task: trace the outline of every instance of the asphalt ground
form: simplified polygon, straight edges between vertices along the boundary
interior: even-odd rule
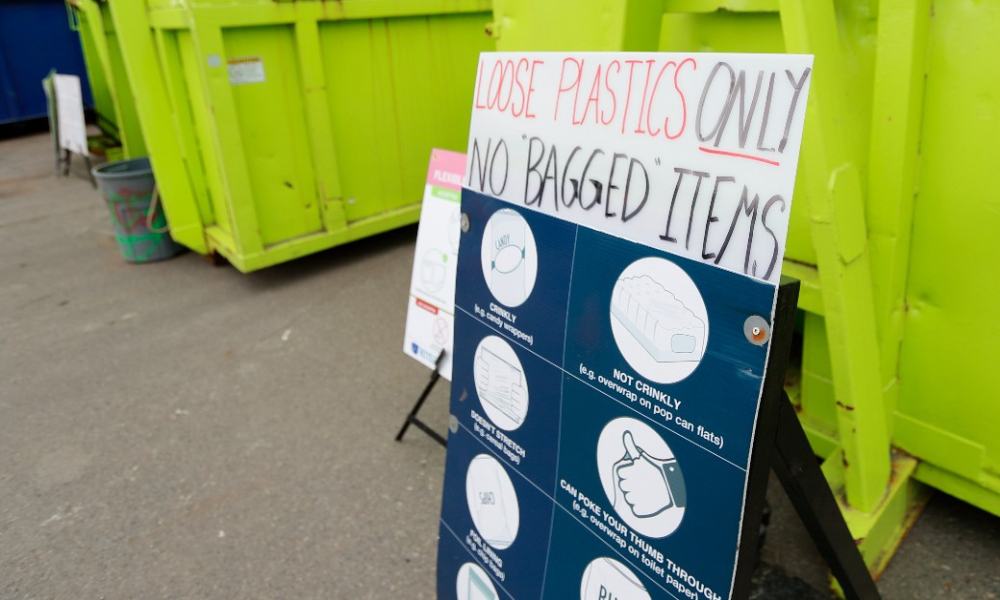
[[[246,276],[190,253],[162,263],[129,266],[118,256],[107,211],[78,164],[70,178],[54,177],[48,135],[0,141],[0,592],[0,598],[336,598],[413,599],[434,598],[436,544],[444,452],[416,430],[400,445],[391,439],[428,375],[426,370],[402,354],[401,348],[415,228],[406,228]],[[1000,519],[939,493],[916,524],[878,585],[887,599],[1000,598]],[[825,568],[779,486],[772,484],[768,494],[774,510],[753,598],[827,598]],[[427,402],[424,419],[445,431],[448,385],[440,385]]]

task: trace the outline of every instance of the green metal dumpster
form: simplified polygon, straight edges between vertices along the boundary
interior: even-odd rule
[[[803,282],[801,363],[787,382],[802,420],[851,529],[873,571],[881,571],[926,497],[923,481],[1000,516],[1000,384],[990,365],[1000,349],[1000,321],[994,310],[1000,290],[994,267],[1000,260],[1000,246],[989,241],[1000,226],[1000,192],[980,177],[996,168],[994,141],[1000,134],[1000,79],[994,76],[1000,55],[1000,3],[968,0],[547,0],[495,0],[491,30],[499,50],[621,50],[799,52],[815,54],[815,66],[784,271]]]
[[[88,78],[93,93],[97,123],[104,133],[120,144],[122,158],[132,158],[146,156],[146,150],[134,102],[128,82],[121,50],[110,15],[109,4],[103,0],[66,0],[74,19],[74,28],[78,31]],[[119,156],[108,156],[113,160]]]
[[[489,0],[427,0],[419,2],[225,0],[152,0],[111,3],[111,12],[174,240],[201,253],[220,253],[242,272],[251,271],[418,220],[427,158],[432,147],[464,148],[477,54],[494,46],[483,28],[489,19]]]

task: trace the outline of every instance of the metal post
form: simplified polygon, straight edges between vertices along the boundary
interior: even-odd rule
[[[445,354],[445,350],[441,350],[436,358],[434,368],[428,382],[404,421],[400,429],[395,437],[395,441],[400,442],[411,424],[416,426],[433,439],[443,446],[447,447],[447,440],[442,436],[425,424],[418,416],[419,411],[437,382],[440,378],[440,374],[439,370],[440,364]]]
[[[772,457],[780,404],[783,400],[785,374],[788,366],[800,285],[797,280],[783,277],[779,286],[774,316],[771,327],[772,333],[765,376],[754,434],[748,477],[746,498],[740,536],[740,556],[734,581],[732,598],[746,598],[750,595],[752,574],[758,563],[761,532],[760,526],[766,506],[766,491]]]
[[[787,394],[783,393],[780,402],[772,465],[791,501],[814,542],[836,578],[848,600],[876,600],[881,596],[847,526],[836,500],[812,452],[811,448]]]
[[[897,403],[899,358],[905,312],[905,295],[910,253],[910,244],[925,83],[925,60],[930,13],[930,0],[880,0],[879,21],[874,83],[868,172],[878,175],[869,177],[867,218],[876,286],[874,299],[881,350],[880,362],[885,392],[887,413],[891,415]]]
[[[840,100],[850,80],[846,77],[833,0],[780,0],[783,33],[788,52],[814,53],[815,61],[807,112],[800,168],[808,194],[811,229],[816,250],[836,398],[838,431],[844,458],[845,491],[849,505],[863,512],[873,512],[885,496],[890,473],[890,446],[882,389],[864,201],[857,161],[850,154],[845,136],[845,124],[850,122],[848,107]]]

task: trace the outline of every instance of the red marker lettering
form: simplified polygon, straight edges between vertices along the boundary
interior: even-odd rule
[[[668,139],[676,139],[682,135],[686,128],[686,119],[687,115],[686,106],[686,100],[678,80],[681,72],[685,65],[690,64],[693,70],[697,70],[697,64],[695,59],[691,58],[686,58],[676,67],[673,79],[674,83],[674,87],[679,96],[682,110],[681,125],[676,134],[671,134],[668,129],[668,119],[664,118],[664,130],[665,134]]]
[[[533,60],[531,63],[531,70],[530,72],[528,89],[524,112],[525,118],[532,119],[536,118],[536,114],[531,112],[531,107],[530,107],[532,95],[534,91],[534,82],[535,70],[537,66],[545,62],[541,60]]]
[[[576,59],[567,57],[563,60],[561,68],[559,85],[556,98],[553,120],[558,120],[558,116],[561,99],[563,92],[567,92],[572,90],[578,86],[580,78],[582,74],[582,63]],[[573,63],[576,67],[576,73],[573,80],[567,83],[565,79],[567,63]],[[575,111],[575,99],[574,101],[574,113]]]
[[[615,91],[609,80],[610,78],[612,67],[615,67],[617,73],[620,73],[621,69],[621,63],[617,60],[613,60],[608,66],[605,72],[605,87],[610,95],[611,97],[612,107],[609,115],[603,110],[601,114],[601,124],[608,125],[613,121],[617,110],[617,100]]]
[[[527,71],[528,63],[526,58],[521,58],[518,62],[515,71],[514,77],[517,88],[520,90],[520,104],[511,109],[514,117],[520,117],[525,112],[526,106],[526,92],[521,80],[521,73],[522,65]]]
[[[647,96],[649,92],[649,83],[652,70],[655,60],[653,59],[645,60],[647,67],[640,107],[639,115],[637,119],[637,124],[634,133],[641,134],[646,133],[642,128],[643,120],[643,116],[646,112],[647,102]]]
[[[483,63],[481,60],[478,67],[477,79],[476,94],[475,104],[474,104],[476,109],[484,109],[487,107],[480,103],[481,91],[483,68]]]
[[[629,70],[627,90],[621,126],[620,133],[624,134],[624,132],[627,120],[629,105],[631,96],[633,76],[635,67],[637,64],[641,64],[642,61],[636,60],[626,60],[625,63],[629,65]]]

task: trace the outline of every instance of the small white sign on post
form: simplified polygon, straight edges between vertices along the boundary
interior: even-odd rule
[[[404,352],[430,368],[434,368],[439,352],[444,351],[439,370],[444,378],[451,380],[456,267],[460,232],[460,197],[465,158],[465,154],[436,149],[432,153],[425,190],[415,251],[404,341]]]
[[[79,77],[74,75],[55,74],[53,78],[53,84],[57,116],[58,136],[59,148],[85,156],[89,156],[81,86]]]

